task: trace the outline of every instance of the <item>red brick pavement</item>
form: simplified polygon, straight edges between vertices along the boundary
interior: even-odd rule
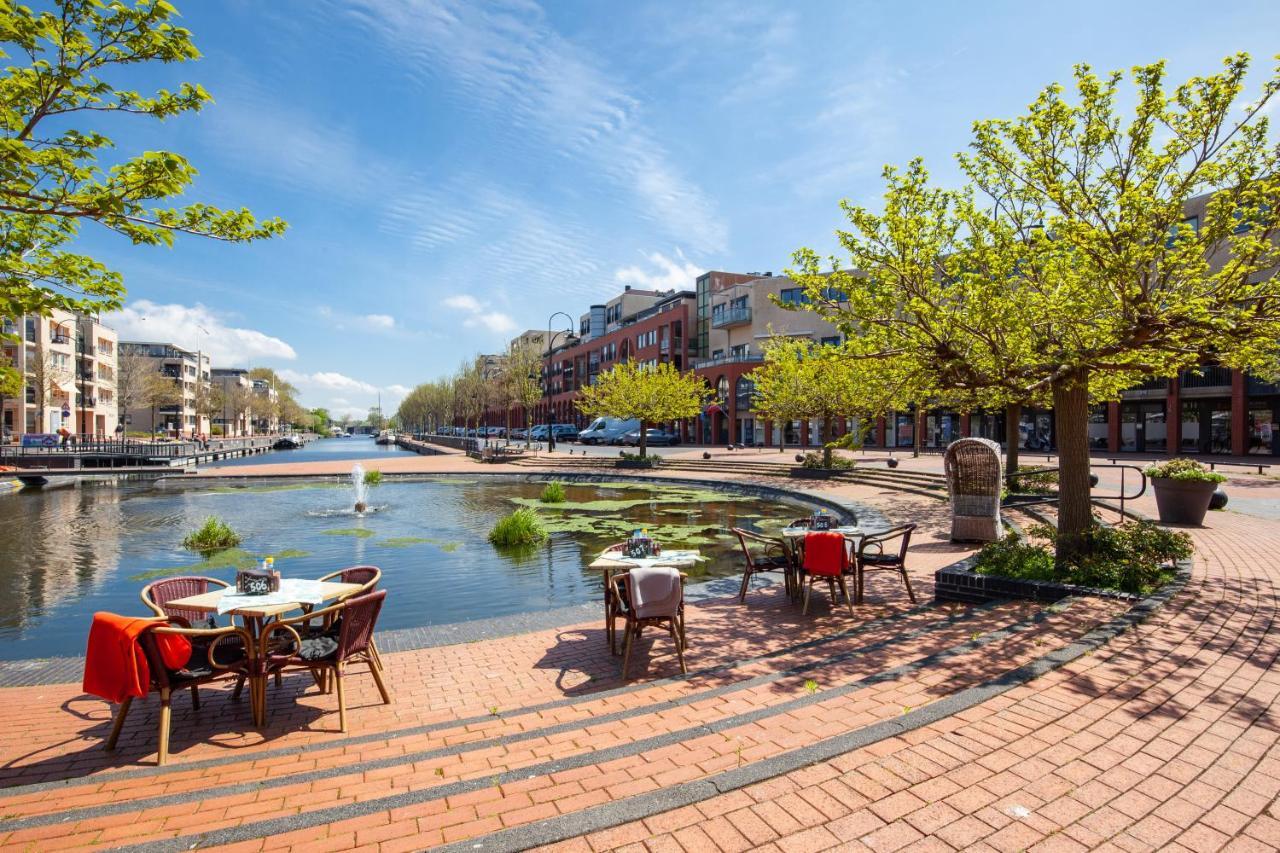
[[[1117,603],[1087,598],[1058,613],[1015,602],[971,611],[955,606],[909,612],[900,588],[881,577],[855,619],[839,609],[803,617],[773,589],[752,595],[745,607],[725,600],[690,607],[691,665],[694,669],[743,660],[738,666],[681,680],[661,680],[677,671],[662,637],[645,649],[646,671],[635,690],[597,695],[620,685],[598,624],[385,656],[397,702],[383,707],[367,677],[352,678],[350,736],[337,735],[333,700],[295,678],[271,693],[270,725],[255,731],[224,690],[208,690],[200,713],[177,700],[171,769],[141,772],[154,752],[154,704],[134,711],[115,757],[101,752],[109,708],[66,685],[1,690],[0,786],[62,780],[55,798],[46,790],[0,789],[0,845],[17,848],[106,847],[235,827],[295,814],[316,825],[252,837],[244,849],[412,849],[472,838],[708,776],[900,715],[998,675],[1073,640],[1120,609]],[[1273,591],[1247,559],[1275,545],[1257,530],[1217,523],[1197,537],[1204,552],[1192,587],[1145,627],[1064,668],[954,717],[768,782],[582,839],[564,846],[735,849],[772,844],[786,850],[852,844],[872,847],[1090,845],[1110,837],[1134,850],[1171,826],[1188,847],[1208,844],[1213,832],[1240,842],[1274,825],[1278,757],[1269,705],[1278,690],[1267,668],[1276,651],[1269,624]],[[962,553],[945,541],[941,503],[864,486],[843,485],[834,492],[881,506],[890,517],[926,521],[911,558],[913,581],[924,601],[932,594],[931,571]],[[633,755],[630,745],[675,732],[689,735]],[[364,815],[329,820],[329,808],[366,805]],[[573,758],[573,770],[539,770],[551,758]],[[567,697],[576,701],[540,711],[523,708]],[[885,679],[863,680],[906,664],[917,666]],[[807,663],[814,671],[776,677],[785,668]],[[797,642],[824,638],[822,645],[796,649]],[[592,723],[613,712],[626,719]],[[857,634],[832,635],[871,622]],[[382,809],[383,798],[409,797]]]

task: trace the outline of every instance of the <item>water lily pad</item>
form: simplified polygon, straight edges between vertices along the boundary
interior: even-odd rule
[[[363,528],[339,528],[321,531],[322,535],[341,536],[350,536],[358,538],[368,538],[375,535],[374,531]]]

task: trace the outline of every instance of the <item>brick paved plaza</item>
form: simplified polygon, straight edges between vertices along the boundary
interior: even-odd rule
[[[891,850],[1270,850],[1280,843],[1280,776],[1275,569],[1280,524],[1268,518],[1280,495],[1277,479],[1240,474],[1226,486],[1241,508],[1211,514],[1204,528],[1191,531],[1198,550],[1186,585],[1139,621],[1126,601],[1078,596],[1049,607],[1014,601],[977,606],[932,603],[933,572],[970,552],[947,541],[945,505],[922,490],[900,491],[887,479],[828,486],[830,496],[875,507],[891,521],[921,524],[908,559],[918,606],[888,577],[873,580],[855,618],[821,601],[807,618],[774,586],[760,586],[740,606],[735,597],[712,598],[689,606],[689,676],[681,677],[666,635],[645,636],[631,682],[622,682],[598,620],[471,643],[384,653],[394,704],[382,705],[371,679],[358,669],[348,680],[349,734],[337,733],[336,701],[296,674],[270,690],[267,727],[257,730],[228,689],[206,688],[199,712],[182,696],[175,701],[171,764],[155,767],[155,698],[134,707],[114,755],[102,751],[112,708],[64,681],[0,689],[0,844],[5,848],[406,850],[453,844],[458,850],[512,850],[547,844],[563,850]],[[475,470],[475,463],[451,455],[389,461],[384,472]],[[937,458],[904,461],[900,472],[936,473]],[[318,473],[281,466],[262,466],[263,474]],[[556,467],[543,459],[512,470]],[[1134,508],[1152,512],[1149,496]]]

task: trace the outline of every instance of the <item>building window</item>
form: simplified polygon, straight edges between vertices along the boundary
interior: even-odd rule
[[[716,393],[716,401],[722,404],[727,403],[729,391],[729,382],[726,376],[722,376],[717,380]]]
[[[747,376],[742,376],[737,379],[735,388],[736,408],[739,413],[744,413],[751,410],[753,401],[754,389],[754,382]]]
[[[745,344],[732,346],[730,349],[730,357],[737,358],[746,357],[749,352],[749,345]]]
[[[826,346],[837,346],[841,343],[841,339],[839,335],[834,336],[829,336],[821,338],[820,341],[821,345]]]
[[[779,294],[779,299],[783,304],[796,305],[808,304],[808,299],[802,288],[787,288],[781,290]]]

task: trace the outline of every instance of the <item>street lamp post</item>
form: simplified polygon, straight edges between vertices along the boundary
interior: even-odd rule
[[[552,331],[552,327],[555,317],[562,316],[568,321],[569,327],[563,332],[556,332],[555,335],[564,334],[570,337],[573,333],[573,318],[564,312],[554,312],[548,319],[547,355],[549,362],[553,348],[554,337]],[[548,420],[548,433],[547,437],[548,445],[548,452],[553,452],[555,448],[553,410],[548,400],[547,416]],[[548,366],[547,382],[549,387],[550,375]]]

